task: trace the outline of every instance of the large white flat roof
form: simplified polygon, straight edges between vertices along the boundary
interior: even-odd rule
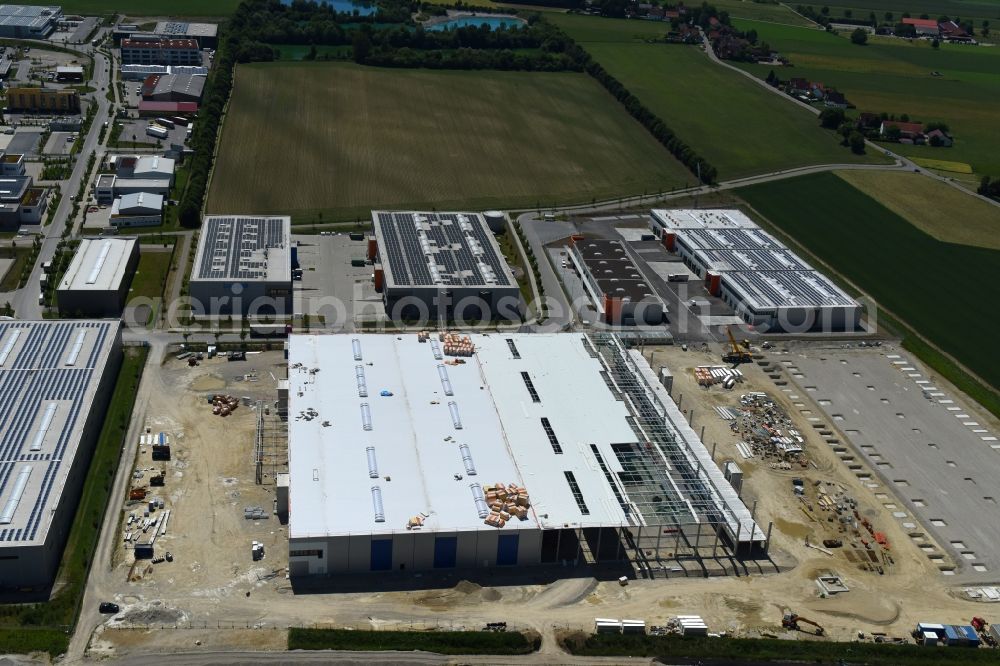
[[[78,448],[99,385],[121,326],[120,321],[0,321],[0,547],[40,544],[44,542]]]
[[[128,261],[138,241],[136,237],[103,238],[83,238],[70,264],[58,286],[59,291],[71,291],[86,290],[101,291],[118,290],[125,276]]]
[[[757,228],[757,224],[739,210],[733,209],[655,209],[650,212],[661,228],[672,229],[750,229]]]
[[[623,471],[610,445],[637,442],[624,403],[616,398],[601,375],[602,363],[588,352],[580,334],[472,335],[477,353],[457,365],[447,364],[436,336],[422,344],[415,335],[346,335],[291,336],[289,344],[289,410],[290,538],[300,538],[357,533],[402,532],[412,515],[429,514],[422,531],[491,529],[481,519],[469,484],[517,483],[526,487],[531,503],[528,521],[513,519],[502,529],[625,524],[629,522],[604,472],[595,461],[593,444],[612,474]],[[371,487],[379,487],[385,521],[376,523]],[[368,446],[373,448],[378,478],[369,477]],[[362,405],[367,405],[372,429],[366,431]],[[464,444],[476,474],[463,462]],[[522,373],[526,373],[539,401],[534,400]],[[541,419],[546,418],[556,443],[551,440]],[[359,373],[368,395],[359,395]],[[462,428],[455,428],[452,403]],[[580,493],[577,500],[570,477]]]

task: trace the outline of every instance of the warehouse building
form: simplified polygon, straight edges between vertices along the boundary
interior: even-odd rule
[[[40,222],[48,206],[47,189],[33,186],[33,177],[26,175],[0,176],[0,231],[15,231],[22,224],[36,224]]]
[[[106,168],[115,173],[102,173],[97,176],[94,189],[94,195],[98,202],[106,205],[111,204],[117,197],[146,193],[165,197],[169,196],[174,180],[174,172],[176,163],[174,159],[155,155],[113,155],[108,160]]]
[[[209,48],[213,49],[217,46],[218,38],[218,24],[171,21],[161,21],[156,24],[153,32],[160,37],[174,39],[195,39],[201,48]]]
[[[58,66],[56,69],[56,81],[61,82],[78,82],[82,83],[84,80],[84,70],[83,66],[77,65],[69,65],[67,66]]]
[[[149,37],[145,36],[134,35],[121,41],[121,55],[123,64],[158,65],[189,65],[200,66],[202,62],[201,53],[197,41],[192,39],[169,39],[156,36]]]
[[[196,309],[201,305],[201,314],[210,316],[240,314],[244,316],[271,315],[288,315],[291,311],[292,287],[292,250],[290,234],[291,217],[265,216],[215,215],[204,218],[189,285],[190,296],[195,302]]]
[[[62,10],[60,6],[44,6],[0,4],[0,37],[10,38],[46,39],[55,29],[62,16]]]
[[[139,192],[123,195],[114,199],[109,220],[110,225],[118,229],[134,227],[155,226],[161,224],[162,220],[164,196],[149,192]]]
[[[766,549],[767,538],[638,351],[627,351],[616,337],[575,334],[493,334],[467,337],[428,335],[291,335],[288,346],[289,473],[287,503],[277,506],[289,519],[289,571],[292,575],[533,565],[563,562],[655,561],[674,557],[700,536],[710,544],[715,535],[745,556]]]
[[[7,90],[7,106],[9,110],[21,112],[54,113],[78,113],[80,109],[79,91],[71,88],[60,89],[36,87],[12,87]]]
[[[79,321],[0,321],[0,487],[0,587],[43,587],[53,581],[77,507],[80,493],[121,364],[121,324],[117,321]]]
[[[166,75],[151,75],[147,77],[143,84],[141,92],[143,99],[155,101],[174,102],[198,102],[202,96],[206,80],[205,76],[182,74],[168,74]]]
[[[606,323],[618,325],[624,324],[657,325],[662,323],[665,309],[662,301],[648,284],[624,243],[618,240],[584,238],[572,240],[570,256],[575,265],[589,296]]]
[[[425,320],[431,318],[445,318],[449,320],[518,320],[521,312],[519,287],[501,252],[487,219],[479,213],[405,212],[372,211],[374,238],[369,240],[368,259],[373,261],[375,288],[383,294],[387,314],[394,320]]]
[[[56,298],[60,316],[119,317],[124,309],[132,279],[139,261],[139,246],[138,237],[115,237],[83,238],[74,256],[56,289]]]
[[[798,332],[803,331],[843,332],[856,330],[860,327],[861,305],[738,210],[653,210],[650,228],[659,235],[668,251],[678,253],[690,269],[704,280],[709,292],[723,299],[748,323],[765,331]]]

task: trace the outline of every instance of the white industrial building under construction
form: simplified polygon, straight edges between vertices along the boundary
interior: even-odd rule
[[[651,229],[659,235],[668,251],[678,253],[692,270],[704,280],[710,293],[722,298],[748,323],[764,330],[794,332],[817,330],[832,332],[854,331],[860,326],[861,306],[850,296],[738,210],[694,209],[661,210],[652,210]]]
[[[286,507],[279,489],[279,516],[287,512],[289,523],[289,570],[292,575],[530,565],[560,562],[649,561],[715,540],[746,555],[766,549],[767,538],[639,352],[625,349],[616,337],[564,334],[482,334],[441,341],[437,335],[294,335],[288,342],[289,479]]]
[[[138,237],[110,237],[83,238],[71,262],[56,288],[56,299],[60,316],[119,317],[126,303],[132,279],[138,265],[140,253]]]
[[[79,496],[114,387],[121,360],[121,325],[119,321],[0,321],[0,588],[41,587],[51,583],[62,556],[63,547],[76,514]]]

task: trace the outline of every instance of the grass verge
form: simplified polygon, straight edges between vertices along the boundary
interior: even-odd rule
[[[9,292],[18,288],[21,275],[32,253],[31,246],[26,247],[8,248],[0,248],[0,257],[9,258],[13,257],[14,261],[0,280],[0,291],[5,292]]]
[[[677,663],[678,659],[712,658],[737,660],[738,663],[775,661],[817,664],[865,664],[869,666],[931,666],[985,664],[996,664],[996,656],[992,650],[928,648],[922,646],[835,642],[808,640],[750,639],[661,636],[595,635],[575,634],[562,639],[563,647],[572,654],[582,656],[607,656],[656,657],[665,663]]]
[[[443,654],[489,654],[504,655],[527,654],[537,650],[540,645],[540,638],[526,635],[519,632],[505,632],[501,633],[465,631],[429,632],[394,631],[365,631],[312,628],[290,628],[287,647],[291,650],[332,650],[381,651],[386,650],[409,651],[418,650]]]

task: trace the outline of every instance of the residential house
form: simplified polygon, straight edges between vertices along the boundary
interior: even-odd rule
[[[929,145],[944,147],[951,147],[953,144],[953,139],[945,132],[939,129],[935,129],[926,134],[926,139]]]
[[[886,137],[890,129],[894,128],[899,130],[899,139],[900,143],[916,144],[924,144],[924,138],[922,123],[897,121],[883,121],[879,129],[881,137]]]
[[[878,114],[866,112],[859,113],[856,123],[856,127],[860,130],[867,130],[878,129],[882,122],[881,118]]]
[[[841,92],[831,89],[826,92],[824,102],[824,106],[832,108],[844,109],[848,108],[848,103],[846,98]]]

